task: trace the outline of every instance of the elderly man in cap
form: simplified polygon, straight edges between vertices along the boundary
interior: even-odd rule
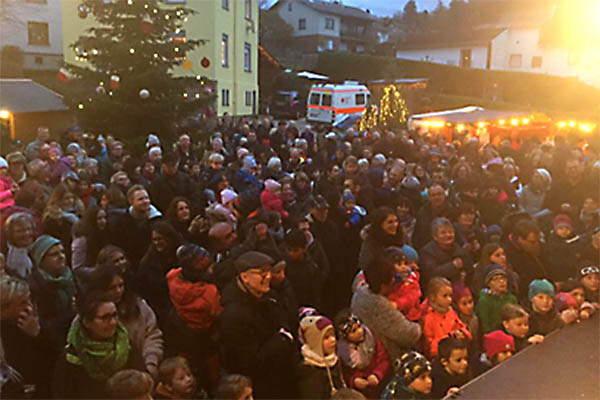
[[[271,269],[275,262],[266,254],[250,250],[236,259],[237,277],[226,289],[222,298],[224,309],[220,321],[220,334],[224,366],[227,372],[245,375],[253,379],[255,398],[278,399],[297,398],[293,375],[295,358],[294,353],[296,347],[293,336],[285,321],[281,307],[269,294],[271,277]]]

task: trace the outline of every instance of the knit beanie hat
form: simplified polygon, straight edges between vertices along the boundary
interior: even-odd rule
[[[502,228],[498,225],[489,225],[485,231],[486,237],[488,238],[493,235],[497,235],[502,236],[503,232],[502,233]]]
[[[564,292],[560,292],[555,298],[555,303],[558,310],[560,312],[570,308],[578,309],[578,305],[577,301],[574,296],[570,293]]]
[[[500,330],[497,330],[484,335],[484,350],[487,357],[490,361],[497,354],[506,351],[515,351],[514,337]]]
[[[507,277],[506,271],[505,271],[503,267],[497,264],[491,264],[486,267],[485,284],[487,285],[495,276],[500,275]]]
[[[160,145],[160,141],[157,135],[153,134],[149,134],[148,137],[146,144],[146,148],[151,148],[152,146],[156,146]]]
[[[264,182],[266,190],[270,191],[271,192],[275,192],[280,189],[282,185],[278,182],[272,179],[268,179]]]
[[[391,246],[384,249],[384,251],[385,255],[390,258],[393,262],[398,263],[406,260],[406,257],[402,248],[395,246]]]
[[[236,199],[238,196],[236,192],[230,189],[224,189],[220,192],[221,198],[221,203],[224,205]]]
[[[345,190],[343,193],[342,197],[342,201],[344,204],[348,201],[354,201],[355,203],[355,197],[351,191],[349,190]]]
[[[535,170],[535,173],[539,174],[544,180],[545,184],[547,187],[551,185],[552,181],[552,179],[551,175],[548,170],[547,170],[543,168],[539,168]]]
[[[5,158],[4,158],[0,156],[0,168],[8,168],[8,164]]]
[[[49,235],[44,234],[37,238],[31,246],[29,250],[29,254],[32,259],[35,266],[38,267],[43,259],[48,250],[55,245],[61,243],[59,240]]]
[[[246,155],[250,154],[249,150],[246,148],[242,147],[238,149],[236,154],[238,159],[243,159]]]
[[[243,169],[248,170],[246,169],[254,168],[257,166],[256,162],[253,156],[251,155],[246,155],[243,160]]]
[[[544,293],[552,297],[556,296],[553,284],[549,281],[545,279],[536,279],[531,282],[529,286],[528,299],[530,300],[538,294],[540,293]]]
[[[465,297],[470,296],[472,297],[472,293],[468,287],[463,284],[457,284],[453,286],[453,302],[454,304],[458,304],[461,299]]]
[[[583,261],[580,265],[578,272],[577,279],[579,280],[585,276],[591,274],[600,274],[600,268],[589,261]]]
[[[326,317],[317,315],[312,316],[305,316],[300,322],[299,332],[304,344],[308,345],[312,351],[321,357],[325,357],[323,349],[323,339],[330,333],[335,334],[333,323]]]
[[[419,260],[419,256],[416,250],[412,247],[408,245],[403,245],[402,250],[407,261],[417,261]]]
[[[395,372],[403,379],[405,385],[408,385],[425,372],[431,371],[431,363],[421,354],[415,351],[411,351],[404,354],[398,359],[395,360],[394,365]]]
[[[208,268],[212,262],[210,254],[206,249],[194,244],[185,244],[178,247],[176,255],[179,266],[185,270],[191,268],[199,270],[204,270]]]
[[[553,222],[553,226],[554,230],[555,230],[561,227],[568,227],[572,232],[573,230],[573,224],[572,220],[568,215],[564,214],[559,214],[554,218]]]

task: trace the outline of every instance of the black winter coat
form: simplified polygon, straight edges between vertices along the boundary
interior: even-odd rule
[[[137,267],[145,252],[151,242],[151,220],[146,219],[142,220],[134,218],[127,210],[122,210],[120,214],[115,214],[111,222],[110,230],[111,232],[111,243],[122,248],[126,253],[132,265]]]
[[[286,262],[286,276],[290,283],[296,296],[299,306],[310,306],[319,309],[321,308],[321,296],[319,283],[321,275],[319,270],[315,263],[310,258],[307,253],[303,260],[294,260],[286,256],[284,258]]]
[[[297,366],[296,373],[299,389],[299,398],[308,400],[313,399],[331,399],[332,389],[328,375],[327,369],[319,367],[306,365],[302,362]],[[341,365],[339,360],[336,365],[330,369],[331,377],[336,391],[345,387]]]
[[[504,247],[506,252],[507,261],[513,268],[519,277],[519,292],[517,296],[520,301],[524,303],[527,301],[529,285],[534,279],[548,279],[550,276],[545,260],[541,257],[535,257],[527,253],[520,249],[510,236]]]
[[[186,174],[182,172],[178,172],[173,176],[161,175],[153,181],[150,187],[150,195],[152,202],[161,212],[165,213],[172,199],[178,196],[184,196],[192,202],[193,211],[198,212],[203,209],[204,203],[202,192],[198,190],[197,185],[192,184],[191,178]]]
[[[224,310],[220,316],[219,325],[220,343],[222,347],[223,366],[228,373],[234,373],[246,375],[252,379],[255,397],[261,399],[284,399],[297,398],[293,371],[297,358],[295,350],[295,344],[279,332],[281,328],[292,329],[287,324],[280,306],[274,298],[267,296],[259,299],[241,289],[237,280],[231,283],[224,292],[222,299]]]
[[[444,251],[433,239],[419,251],[420,258],[421,284],[421,288],[427,288],[428,281],[432,278],[438,276],[444,277],[454,283],[461,278],[461,272],[465,272],[465,283],[469,286],[473,271],[473,263],[470,254],[455,242],[451,251]],[[452,261],[457,257],[461,258],[463,262],[463,266],[462,270],[457,269]]]

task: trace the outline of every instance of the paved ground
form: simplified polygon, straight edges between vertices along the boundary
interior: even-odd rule
[[[569,326],[548,336],[543,344],[529,347],[517,355],[465,385],[460,399],[600,399],[600,318],[597,313],[592,319],[573,326]]]

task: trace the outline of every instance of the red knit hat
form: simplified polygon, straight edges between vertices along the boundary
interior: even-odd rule
[[[560,292],[555,298],[556,307],[559,311],[563,311],[570,308],[578,308],[578,304],[576,299],[571,293],[565,292]]]
[[[553,227],[556,231],[559,227],[565,226],[569,227],[572,232],[573,230],[573,224],[572,220],[568,215],[564,214],[559,214],[554,218],[553,223]]]
[[[514,337],[500,330],[497,330],[484,335],[484,347],[487,358],[490,360],[497,354],[509,350],[513,352],[515,351]]]

